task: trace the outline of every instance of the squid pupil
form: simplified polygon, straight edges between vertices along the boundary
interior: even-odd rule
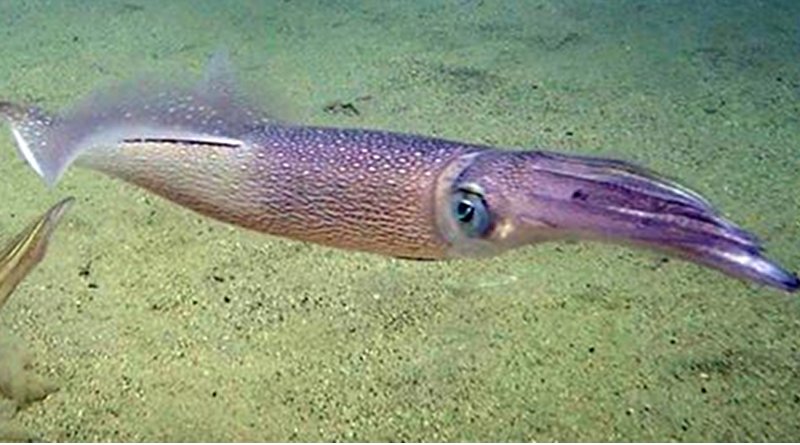
[[[461,200],[457,206],[457,216],[460,221],[465,223],[469,223],[473,219],[475,211],[473,204],[467,200]]]

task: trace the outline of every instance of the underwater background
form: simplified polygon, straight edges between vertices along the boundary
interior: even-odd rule
[[[0,237],[4,242],[56,201],[70,194],[77,199],[53,238],[47,258],[20,286],[0,312],[0,378],[25,383],[20,373],[32,373],[60,388],[41,401],[0,400],[0,438],[70,441],[609,441],[799,441],[800,435],[800,305],[798,298],[650,252],[600,244],[564,242],[522,248],[493,259],[446,262],[413,262],[321,247],[245,231],[204,218],[135,187],[88,170],[73,169],[50,191],[14,152],[11,134],[3,125],[0,138]],[[599,1],[595,0],[479,1],[36,1],[0,1],[0,97],[56,109],[68,105],[100,85],[144,72],[172,79],[190,73],[198,77],[211,53],[226,47],[248,92],[301,123],[394,130],[512,148],[544,148],[627,159],[665,173],[707,196],[726,216],[763,237],[771,257],[797,272],[800,259],[800,1]]]

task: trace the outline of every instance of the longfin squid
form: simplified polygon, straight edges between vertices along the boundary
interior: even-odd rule
[[[20,156],[51,186],[72,163],[128,181],[211,218],[261,232],[324,245],[413,259],[440,259],[494,255],[519,246],[568,238],[593,239],[632,244],[667,252],[731,275],[787,291],[796,291],[800,285],[797,276],[764,256],[762,246],[755,236],[725,218],[702,196],[644,168],[622,161],[537,150],[516,151],[417,135],[373,130],[306,126],[278,120],[238,91],[226,62],[215,56],[203,81],[190,87],[142,80],[100,90],[59,114],[48,113],[36,107],[0,101],[0,115],[8,121]]]

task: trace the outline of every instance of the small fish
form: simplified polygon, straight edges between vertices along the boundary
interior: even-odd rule
[[[53,206],[0,250],[0,309],[4,305],[17,286],[40,261],[44,258],[50,238],[62,217],[74,200],[71,196],[62,200]]]
[[[141,81],[99,91],[59,115],[11,102],[0,102],[0,116],[9,121],[18,152],[47,184],[53,185],[72,162],[126,180],[207,216],[261,232],[331,246],[405,258],[428,259],[494,255],[519,246],[567,238],[595,239],[639,245],[668,252],[737,277],[793,292],[800,286],[797,276],[763,256],[763,249],[756,237],[721,216],[707,201],[696,193],[640,167],[620,161],[539,151],[514,151],[417,135],[371,130],[306,126],[283,122],[252,104],[235,90],[229,65],[219,56],[212,59],[207,75],[197,87],[189,88],[157,82]]]

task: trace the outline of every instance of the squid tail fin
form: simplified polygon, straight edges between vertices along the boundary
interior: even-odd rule
[[[220,52],[211,57],[202,80],[191,87],[145,78],[122,83],[96,92],[58,115],[51,115],[36,107],[0,100],[0,118],[8,121],[20,155],[43,179],[48,186],[54,185],[70,165],[84,154],[103,154],[98,151],[115,146],[123,141],[157,139],[234,146],[241,145],[240,137],[258,126],[275,121],[270,115],[252,105],[237,93],[232,69],[224,52]]]
[[[72,160],[69,151],[64,149],[64,145],[56,144],[52,139],[51,130],[55,121],[54,117],[35,107],[28,107],[10,102],[0,101],[0,116],[8,121],[11,127],[11,131],[16,143],[16,148],[18,153],[38,175],[42,177],[49,186],[53,185]]]

